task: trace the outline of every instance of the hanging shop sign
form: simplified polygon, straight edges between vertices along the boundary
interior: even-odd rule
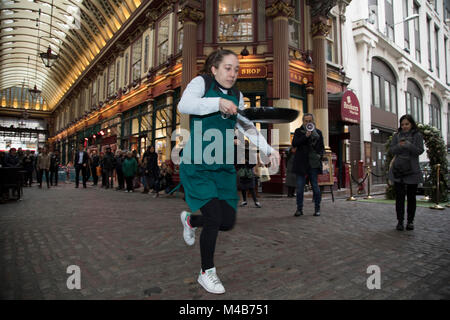
[[[341,104],[341,117],[343,121],[352,123],[356,123],[356,124],[360,122],[360,106],[359,101],[355,94],[352,91],[349,90],[345,91],[342,97]]]

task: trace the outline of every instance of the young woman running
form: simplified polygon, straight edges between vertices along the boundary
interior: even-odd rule
[[[195,77],[188,85],[184,91],[177,109],[182,113],[190,115],[190,140],[184,148],[180,168],[180,179],[184,189],[186,201],[191,212],[201,210],[201,215],[193,215],[185,210],[181,214],[181,219],[184,229],[183,234],[185,242],[189,245],[193,245],[195,241],[195,231],[198,227],[202,227],[200,238],[201,268],[198,281],[209,293],[222,294],[225,290],[216,272],[214,257],[217,236],[219,231],[227,231],[233,228],[236,218],[237,204],[239,200],[236,183],[236,173],[233,160],[227,164],[227,152],[233,152],[234,146],[233,140],[226,142],[227,130],[238,129],[267,156],[272,164],[278,167],[280,159],[279,152],[269,146],[264,138],[256,129],[251,121],[237,113],[237,109],[244,109],[243,95],[234,88],[237,79],[239,68],[239,61],[237,55],[229,50],[219,50],[210,54],[206,60],[202,76]],[[212,162],[202,159],[205,150],[209,143],[203,141],[203,134],[210,129],[214,129],[222,134],[223,140],[223,155],[216,151],[215,155],[219,161]],[[194,153],[195,141],[201,141],[201,163],[195,161],[199,156],[199,152]],[[235,138],[233,133],[231,139]]]

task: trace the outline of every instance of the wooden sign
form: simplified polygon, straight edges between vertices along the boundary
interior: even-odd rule
[[[302,75],[302,74],[296,71],[290,70],[289,73],[290,82],[296,83],[302,85],[306,85],[304,84],[308,83],[308,79]]]
[[[323,173],[318,175],[318,184],[319,186],[332,185],[334,184],[334,174],[333,169],[332,154],[328,153],[324,155],[322,159],[322,163]]]
[[[263,78],[267,77],[267,67],[265,66],[241,66],[239,70],[239,73],[238,77],[241,78]]]

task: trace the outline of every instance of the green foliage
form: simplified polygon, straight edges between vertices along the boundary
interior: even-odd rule
[[[418,127],[423,136],[425,145],[427,149],[427,154],[431,171],[431,175],[429,172],[429,180],[425,181],[425,186],[429,185],[433,188],[427,188],[425,194],[431,196],[431,201],[436,202],[437,198],[437,164],[440,164],[440,169],[439,178],[440,182],[439,187],[439,202],[447,202],[447,177],[448,173],[447,150],[445,143],[441,136],[441,132],[436,128],[429,125],[418,124]],[[387,152],[386,157],[386,163],[390,165],[393,155],[389,151],[392,140],[392,135],[386,143],[385,146]],[[395,191],[393,185],[392,186],[388,184],[386,191],[386,199],[395,199]],[[388,165],[386,169],[386,175],[389,169]]]

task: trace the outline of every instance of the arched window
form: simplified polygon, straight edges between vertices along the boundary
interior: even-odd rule
[[[115,70],[115,65],[114,63],[115,62],[111,63],[108,69],[108,89],[107,96],[109,97],[113,95],[114,91]]]
[[[176,53],[177,53],[181,52],[183,44],[184,31],[183,27],[183,23],[180,21],[178,21],[177,24],[177,38],[176,49]]]
[[[302,12],[303,4],[301,0],[295,0],[294,3],[294,15],[290,17],[289,18],[289,45],[295,48],[302,48],[302,42],[303,40],[301,36],[302,32]]]
[[[423,106],[422,93],[419,87],[416,82],[411,79],[408,79],[407,84],[407,91],[405,92],[406,106],[406,113],[411,114],[418,123],[423,123]]]
[[[430,119],[430,125],[431,125],[439,129],[441,129],[441,112],[440,103],[437,97],[434,93],[431,93],[431,98],[429,111]]]
[[[117,61],[116,70],[116,88],[118,91],[120,84],[120,60]]]
[[[167,15],[158,23],[157,42],[157,54],[158,52],[157,61],[158,61],[157,65],[161,65],[161,64],[166,62],[169,54],[169,15]]]
[[[142,37],[140,37],[133,43],[132,48],[131,59],[132,81],[136,81],[141,79],[141,69],[142,49]]]
[[[395,75],[389,66],[385,62],[375,57],[372,60],[372,106],[378,108],[382,109],[388,112],[397,113],[397,96],[396,79]]]
[[[144,70],[146,73],[148,69],[148,65],[149,49],[149,37],[148,34],[145,38],[144,45]]]
[[[129,59],[129,55],[127,52],[125,55],[124,72],[124,85],[127,86],[128,84],[128,69]]]

